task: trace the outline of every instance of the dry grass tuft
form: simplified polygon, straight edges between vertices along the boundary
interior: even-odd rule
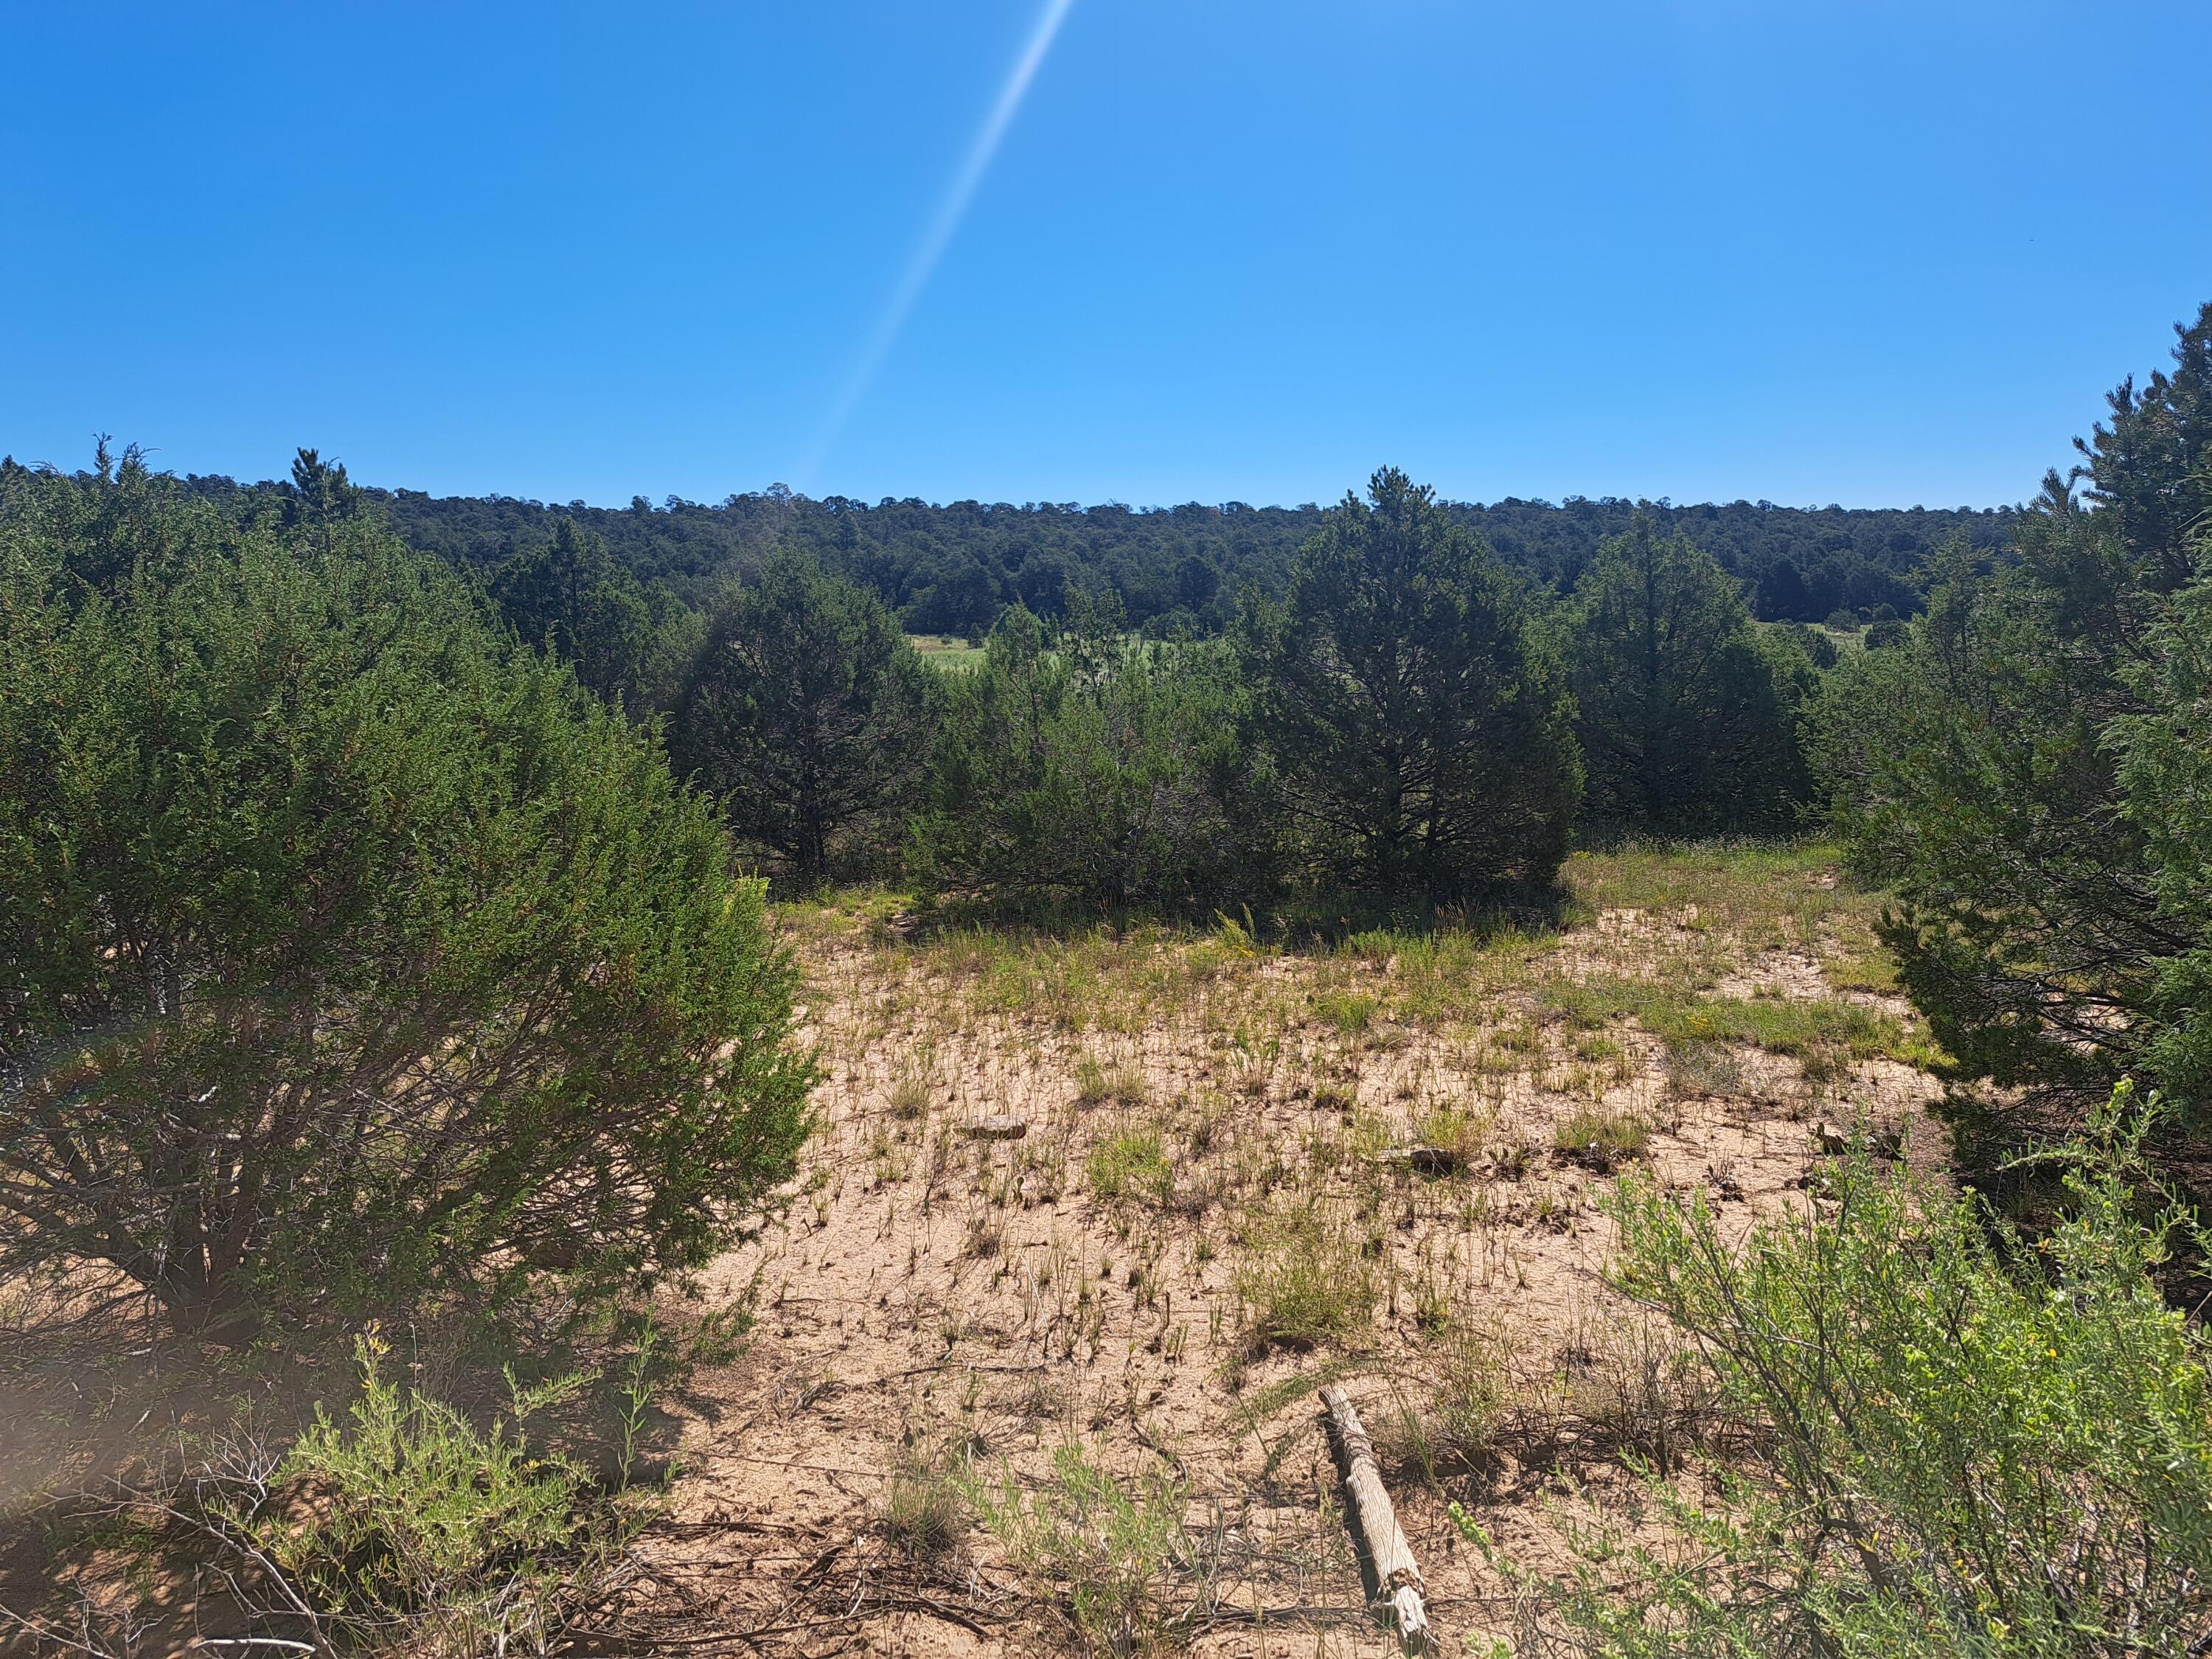
[[[1386,1462],[1432,1486],[1449,1475],[1480,1471],[1492,1462],[1492,1449],[1512,1401],[1512,1383],[1508,1364],[1510,1350],[1499,1331],[1455,1320],[1447,1323],[1436,1339],[1420,1352],[1409,1367],[1418,1383],[1414,1398],[1400,1400],[1376,1429],[1377,1449]]]
[[[1249,1349],[1256,1352],[1278,1346],[1300,1347],[1353,1338],[1370,1328],[1378,1292],[1376,1267],[1363,1238],[1345,1221],[1310,1198],[1266,1217],[1254,1230],[1232,1281]]]
[[[969,1526],[969,1504],[961,1483],[942,1472],[912,1466],[896,1472],[889,1480],[876,1516],[881,1535],[911,1559],[925,1561],[951,1553],[965,1534]]]
[[[1086,1055],[1078,1061],[1075,1070],[1077,1104],[1088,1108],[1114,1103],[1133,1107],[1142,1105],[1149,1099],[1151,1090],[1141,1070],[1127,1063],[1104,1063],[1094,1056]]]
[[[1611,1111],[1597,1106],[1583,1106],[1556,1127],[1553,1145],[1562,1155],[1602,1171],[1643,1155],[1648,1149],[1651,1132],[1650,1124],[1642,1117],[1631,1113]]]

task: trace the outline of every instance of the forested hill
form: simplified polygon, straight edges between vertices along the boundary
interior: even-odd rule
[[[1247,581],[1276,591],[1294,551],[1322,522],[1319,507],[1256,507],[1237,502],[1136,510],[1123,505],[930,503],[917,500],[813,499],[780,489],[729,496],[715,506],[672,498],[657,507],[637,496],[626,509],[552,504],[503,496],[434,497],[418,491],[368,489],[404,539],[460,564],[487,568],[549,538],[555,518],[566,515],[593,532],[641,579],[659,580],[694,602],[722,575],[748,572],[777,545],[801,546],[881,595],[912,631],[971,633],[987,629],[1002,606],[1018,599],[1040,613],[1057,613],[1068,588],[1105,582],[1119,591],[1132,622],[1161,633],[1185,623],[1202,634],[1219,628]],[[1797,508],[1738,501],[1726,505],[1654,506],[1661,532],[1682,531],[1742,581],[1760,618],[1821,621],[1841,609],[1865,617],[1917,611],[1927,555],[1961,532],[1978,547],[1995,548],[2005,539],[2012,514],[2005,510]],[[1510,499],[1489,505],[1450,504],[1449,513],[1480,529],[1508,564],[1564,592],[1605,539],[1627,530],[1635,501],[1572,498],[1561,504]],[[281,488],[199,477],[185,482],[205,494]]]

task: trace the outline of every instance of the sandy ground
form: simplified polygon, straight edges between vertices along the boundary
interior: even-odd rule
[[[908,943],[864,905],[808,914],[797,931],[826,1072],[818,1133],[785,1220],[714,1268],[708,1301],[751,1297],[759,1323],[737,1363],[696,1376],[679,1407],[684,1470],[669,1522],[649,1535],[641,1600],[668,1628],[750,1629],[755,1648],[809,1654],[1009,1654],[1144,1645],[1224,1656],[1395,1651],[1369,1620],[1314,1399],[1320,1382],[1340,1378],[1376,1434],[1446,1653],[1512,1626],[1511,1589],[1448,1520],[1456,1500],[1516,1559],[1557,1566],[1559,1508],[1626,1489],[1620,1453],[1689,1430],[1693,1412],[1665,1339],[1603,1285],[1612,1231],[1597,1206],[1619,1168],[1703,1194],[1735,1227],[1803,1208],[1819,1120],[1900,1129],[1924,1158],[1929,1079],[1881,1057],[1807,1066],[1747,1042],[1666,1046],[1629,1018],[1564,1019],[1545,988],[1643,975],[1752,1002],[1849,1000],[1902,1022],[1904,1004],[1830,987],[1827,964],[1859,946],[1851,915],[1818,913],[1794,942],[1718,929],[1689,904],[1602,908],[1591,922],[1425,974],[1422,996],[1382,948],[1283,956],[1190,935],[992,948],[954,939]],[[1359,1279],[1372,1291],[1337,1330],[1267,1341],[1263,1304],[1303,1256],[1325,1285]],[[1073,1505],[1070,1458],[1174,1518],[1166,1540],[1116,1548],[1109,1509]],[[1613,1159],[1560,1150],[1560,1127],[1582,1113],[1648,1125],[1649,1145]],[[1131,1586],[1103,1614],[1070,1601],[1067,1549]],[[1458,1167],[1425,1174],[1406,1155],[1443,1132],[1457,1135]],[[1039,1515],[1072,1516],[1048,1548],[1023,1527]],[[950,1519],[934,1531],[909,1518],[949,1492]],[[1825,893],[1832,875],[1790,877]]]
[[[1626,1455],[1671,1456],[1706,1429],[1694,1373],[1666,1334],[1606,1287],[1613,1241],[1601,1204],[1624,1173],[1705,1199],[1731,1230],[1807,1212],[1825,1123],[1901,1132],[1907,1157],[1932,1168],[1941,1148],[1908,1009],[1885,989],[1866,896],[1844,890],[1815,854],[1630,854],[1571,863],[1577,922],[1482,933],[1353,934],[1326,947],[1268,949],[1237,927],[1033,937],[909,926],[892,896],[863,894],[779,913],[805,975],[808,1033],[823,1059],[817,1129],[780,1218],[708,1272],[700,1300],[670,1313],[750,1309],[754,1324],[731,1361],[693,1373],[659,1425],[680,1461],[665,1515],[646,1532],[606,1653],[961,1656],[1143,1652],[1237,1656],[1379,1655],[1397,1645],[1371,1619],[1315,1394],[1340,1382],[1373,1432],[1445,1653],[1483,1652],[1516,1620],[1514,1586],[1449,1517],[1457,1503],[1504,1555],[1541,1575],[1565,1571],[1562,1517],[1633,1513]],[[343,1354],[260,1378],[260,1401],[207,1392],[177,1346],[131,1337],[11,1370],[0,1397],[0,1516],[100,1470],[122,1474],[165,1427],[263,1411],[274,1422],[346,1390]],[[58,1570],[34,1524],[0,1539],[0,1606],[26,1606]],[[204,1621],[183,1581],[133,1591],[153,1616],[140,1654]],[[69,1570],[106,1596],[128,1591],[124,1557],[93,1553]]]

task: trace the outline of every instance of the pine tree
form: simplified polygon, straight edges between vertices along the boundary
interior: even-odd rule
[[[2212,832],[2201,809],[2203,668],[2212,614],[2203,570],[2212,556],[2212,305],[2179,334],[2175,372],[2118,387],[2071,478],[2053,472],[2019,527],[2019,561],[1984,573],[1963,544],[1947,554],[1928,607],[1899,647],[1860,653],[1839,672],[1816,720],[1818,768],[1858,865],[1900,897],[1884,938],[1899,955],[1903,980],[1966,1080],[1985,1079],[2022,1090],[2023,1109],[2069,1115],[2100,1098],[2123,1073],[2166,1085],[2203,1134],[2212,1129]]]
[[[755,584],[731,594],[714,612],[674,713],[673,748],[696,782],[723,800],[735,830],[774,854],[787,872],[807,883],[820,879],[841,856],[864,861],[878,854],[915,779],[923,746],[926,671],[882,602],[803,555],[786,553],[771,559]]]
[[[335,526],[357,511],[359,493],[350,482],[342,462],[323,463],[317,449],[302,447],[297,450],[291,468],[291,523],[312,526],[325,554],[333,549]]]
[[[512,555],[492,574],[489,592],[502,614],[525,642],[542,647],[572,665],[580,681],[593,691],[629,705],[639,704],[648,678],[656,628],[652,603],[636,578],[611,556],[599,538],[563,517],[556,520],[548,542]]]
[[[1794,731],[1796,706],[1810,683],[1810,665],[1786,638],[1764,641],[1752,623],[1737,585],[1712,557],[1680,536],[1662,539],[1649,515],[1639,515],[1626,535],[1607,541],[1581,579],[1565,613],[1569,657],[1588,783],[1587,811],[1593,820],[1671,835],[1781,828],[1790,823],[1808,781]]]
[[[1452,523],[1432,494],[1395,468],[1375,473],[1366,502],[1349,495],[1297,553],[1283,601],[1249,600],[1240,629],[1256,734],[1273,755],[1284,801],[1324,879],[1438,902],[1454,901],[1493,882],[1549,880],[1564,856],[1580,790],[1580,770],[1559,673],[1523,604],[1483,541]]]

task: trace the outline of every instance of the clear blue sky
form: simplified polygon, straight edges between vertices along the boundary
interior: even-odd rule
[[[307,443],[376,483],[620,503],[637,493],[708,500],[782,479],[815,494],[1130,502],[1328,501],[1387,460],[1464,500],[1583,493],[1856,505],[1984,505],[2026,496],[2121,375],[2165,362],[2171,323],[2212,296],[2212,4],[2203,0],[1073,0],[926,283],[912,275],[1051,0],[757,0],[720,4],[0,3],[0,452],[75,466],[104,429],[177,470],[273,477]]]

